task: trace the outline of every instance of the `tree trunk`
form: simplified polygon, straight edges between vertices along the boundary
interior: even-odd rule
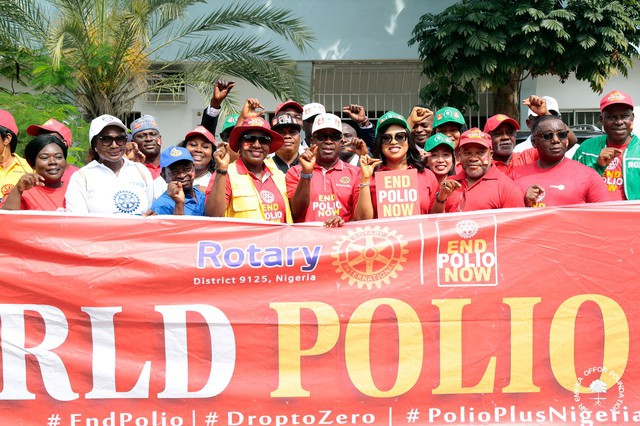
[[[504,114],[514,119],[519,122],[520,120],[519,113],[520,115],[520,92],[521,86],[520,73],[513,73],[509,82],[507,85],[494,89],[493,102],[493,114]]]

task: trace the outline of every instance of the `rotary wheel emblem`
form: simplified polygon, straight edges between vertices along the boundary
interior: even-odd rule
[[[140,205],[140,200],[138,196],[132,192],[127,190],[121,190],[116,192],[114,196],[114,202],[117,209],[121,212],[130,214],[134,212]]]
[[[341,273],[341,279],[348,279],[349,285],[357,285],[359,289],[365,286],[370,290],[375,286],[381,289],[382,283],[390,284],[390,278],[397,278],[397,271],[404,269],[402,263],[407,261],[405,255],[409,252],[406,248],[407,242],[394,231],[377,226],[373,227],[368,226],[364,228],[358,228],[354,231],[349,231],[347,235],[337,242],[333,249],[332,255],[335,259],[332,263],[336,268],[336,272]]]
[[[0,194],[3,196],[7,195],[10,192],[14,185],[12,184],[4,184],[0,189]]]
[[[456,231],[458,235],[462,238],[467,239],[474,237],[477,233],[479,228],[476,222],[472,220],[462,220],[456,224]]]

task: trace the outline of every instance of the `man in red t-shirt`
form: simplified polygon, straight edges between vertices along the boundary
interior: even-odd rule
[[[460,160],[462,171],[454,176],[446,179],[441,183],[440,191],[436,195],[434,206],[431,211],[434,213],[470,211],[488,209],[494,209],[524,206],[523,193],[517,185],[496,167],[492,165],[492,142],[490,136],[475,127],[461,134],[461,138],[456,152]]]
[[[492,141],[493,160],[493,165],[509,177],[512,170],[517,167],[534,162],[538,159],[538,152],[534,147],[521,152],[514,152],[516,140],[516,131],[520,128],[516,120],[503,114],[498,114],[489,118],[484,127],[484,132],[490,136]]]
[[[342,137],[342,122],[335,114],[318,114],[314,120],[311,135],[311,145],[299,158],[299,164],[289,169],[286,175],[287,193],[290,200],[292,215],[295,222],[310,222],[319,221],[324,222],[326,226],[336,226],[348,221],[352,220],[359,197],[361,178],[360,169],[346,163],[339,159],[340,148]]]
[[[596,171],[571,159],[565,157],[568,145],[569,129],[559,116],[548,115],[540,118],[534,125],[532,129],[532,142],[539,155],[539,159],[535,162],[513,169],[512,176],[521,189],[525,194],[525,206],[532,207],[557,206],[608,201],[609,197],[606,186]]]

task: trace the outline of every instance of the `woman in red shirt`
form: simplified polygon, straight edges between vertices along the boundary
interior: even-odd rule
[[[377,191],[375,181],[375,173],[390,171],[415,169],[417,173],[418,187],[418,199],[420,206],[419,214],[428,214],[435,198],[435,194],[439,188],[439,184],[433,172],[425,167],[419,150],[413,139],[408,125],[404,117],[390,110],[377,121],[375,142],[372,152],[373,158],[381,160],[382,164],[375,172],[370,184],[371,200],[371,210],[359,209],[356,214],[357,220],[368,219],[378,217],[377,210]]]
[[[60,139],[52,134],[42,134],[31,140],[25,148],[25,158],[27,162],[35,172],[24,174],[11,191],[3,200],[2,209],[9,210],[30,210],[63,211],[65,204],[65,194],[68,182],[62,180],[66,165],[67,147]]]

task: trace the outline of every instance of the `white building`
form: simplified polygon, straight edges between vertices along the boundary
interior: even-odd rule
[[[391,109],[407,116],[413,105],[419,102],[418,92],[425,83],[416,45],[409,47],[407,43],[420,16],[428,12],[439,13],[456,0],[400,0],[348,1],[328,0],[317,1],[303,0],[254,0],[269,5],[287,8],[303,19],[316,36],[316,40],[306,52],[300,53],[291,44],[284,47],[308,82],[313,101],[323,103],[328,111],[340,111],[342,106],[352,103],[362,104],[366,107],[371,118],[376,118]],[[190,129],[200,123],[202,111],[209,100],[187,86],[179,95],[149,94],[136,103],[131,118],[144,114],[152,114],[158,119],[165,145],[177,144]],[[568,124],[587,123],[598,123],[600,94],[593,92],[587,83],[571,78],[563,85],[556,76],[546,76],[533,80],[525,81],[522,86],[522,99],[532,94],[553,96],[558,100],[563,117]],[[623,90],[640,101],[640,64],[636,63],[628,78],[617,76],[611,78],[605,87],[604,93],[614,89]],[[280,101],[264,91],[236,79],[237,83],[232,93],[240,104],[246,97],[257,97],[270,113]],[[492,111],[490,94],[478,94],[480,110],[469,114],[466,121],[471,125],[483,124],[487,117],[500,111]],[[210,4],[203,4],[192,10],[192,15],[211,10]],[[523,106],[521,113],[523,125],[527,109]]]

